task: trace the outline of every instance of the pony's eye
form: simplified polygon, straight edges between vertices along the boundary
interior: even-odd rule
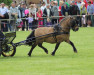
[[[78,24],[78,20],[76,20],[77,25]]]

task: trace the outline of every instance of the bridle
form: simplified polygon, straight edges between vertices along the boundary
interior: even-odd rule
[[[74,24],[71,26],[70,24],[69,27],[65,27],[61,29],[63,30],[64,29],[71,29],[75,28],[76,24],[78,25],[78,21],[75,19],[73,20],[75,21]],[[60,24],[60,26],[61,26],[61,25]]]

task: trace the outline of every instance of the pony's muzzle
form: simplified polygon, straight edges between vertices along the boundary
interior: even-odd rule
[[[76,28],[75,31],[78,31],[79,29],[80,28]]]

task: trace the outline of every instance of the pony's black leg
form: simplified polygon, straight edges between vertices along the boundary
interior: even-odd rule
[[[2,49],[1,44],[2,44],[0,40],[0,57],[2,53]]]
[[[55,50],[51,53],[53,54],[50,54],[54,56],[56,51],[58,48],[60,44],[61,43],[57,43],[55,47]]]
[[[72,46],[75,53],[77,53],[77,50],[74,45],[73,42],[70,41],[71,46]]]
[[[74,52],[77,53],[77,50],[74,45],[73,42],[69,41],[69,43],[73,48]]]
[[[42,43],[40,43],[37,45],[41,48],[48,54],[48,50],[46,48],[42,46]]]
[[[35,42],[32,46],[31,50],[30,50],[28,54],[30,57],[33,50],[37,45]]]

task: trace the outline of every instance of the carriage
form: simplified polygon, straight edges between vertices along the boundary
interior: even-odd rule
[[[16,36],[16,32],[12,32],[10,33],[6,33],[4,36],[4,38],[1,43],[2,55],[5,57],[14,56],[16,52],[16,48],[13,42],[13,40],[14,40]]]

